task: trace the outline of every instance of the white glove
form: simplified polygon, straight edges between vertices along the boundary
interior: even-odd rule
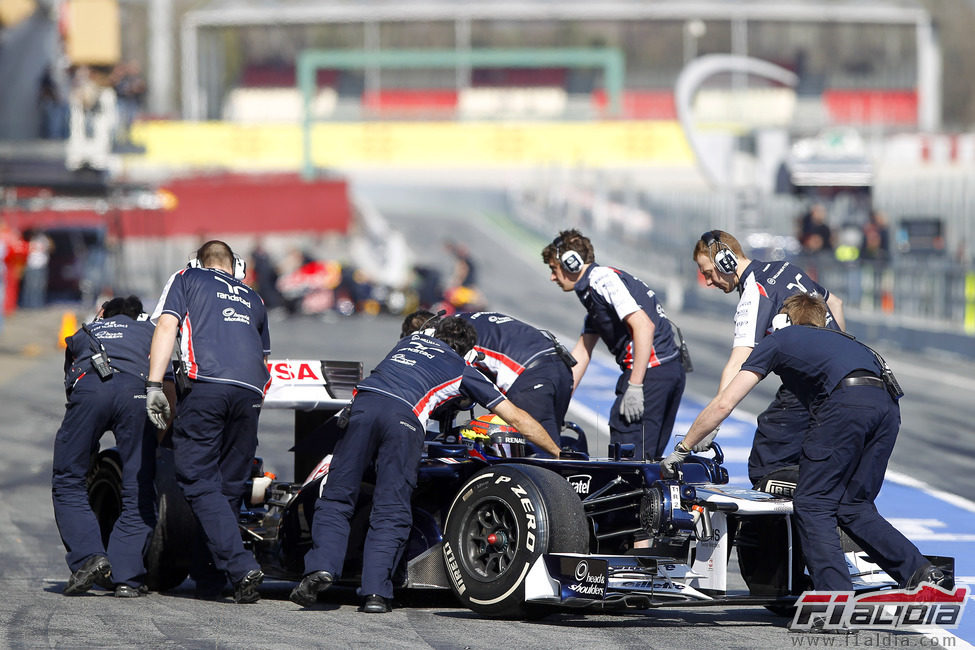
[[[630,423],[636,422],[642,418],[644,410],[644,399],[643,384],[638,384],[629,383],[622,397],[620,405],[620,412],[625,422]]]
[[[673,451],[661,462],[661,476],[664,478],[673,478],[676,474],[676,466],[684,462],[691,452],[690,450],[685,451],[680,441]]]
[[[161,387],[146,387],[146,406],[147,414],[150,420],[158,429],[163,430],[167,428],[171,413],[169,402]]]
[[[690,449],[695,453],[701,453],[709,450],[713,441],[720,429],[720,425],[718,425],[700,441]]]

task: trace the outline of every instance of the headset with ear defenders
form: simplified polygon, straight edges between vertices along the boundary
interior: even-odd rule
[[[720,241],[720,239],[718,231],[712,230],[706,232],[701,236],[701,240],[705,243],[713,262],[720,272],[729,275],[734,274],[737,270],[739,263],[738,258],[728,245]],[[718,250],[714,250],[716,246]]]
[[[246,273],[246,262],[236,254],[233,254],[233,277],[238,280],[244,280]],[[193,257],[188,261],[187,266],[189,268],[204,268],[198,257]]]
[[[584,263],[582,256],[577,252],[573,250],[560,251],[563,244],[563,238],[560,236],[554,240],[553,244],[556,250],[556,255],[563,270],[570,273],[576,273],[580,271]]]

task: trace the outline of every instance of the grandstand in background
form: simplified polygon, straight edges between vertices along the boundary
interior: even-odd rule
[[[867,126],[885,131],[936,130],[940,127],[940,54],[930,15],[915,1],[808,0],[789,2],[763,0],[686,2],[673,0],[551,1],[414,2],[309,0],[270,4],[258,1],[217,3],[187,12],[181,19],[181,111],[184,119],[221,119],[250,122],[298,120],[302,107],[296,90],[295,61],[304,49],[352,50],[368,54],[392,49],[423,48],[456,50],[460,61],[471,49],[538,48],[607,48],[620,50],[626,65],[621,109],[611,111],[600,70],[548,65],[531,68],[482,68],[460,64],[449,68],[385,68],[379,65],[319,71],[314,110],[316,120],[427,119],[674,119],[673,85],[684,66],[694,58],[710,53],[728,53],[771,61],[798,74],[794,127],[810,134],[828,125]],[[768,84],[743,76],[712,81],[721,91],[706,98],[703,106],[718,116],[726,112],[732,100],[719,92],[736,91],[736,110],[748,115],[766,103]]]

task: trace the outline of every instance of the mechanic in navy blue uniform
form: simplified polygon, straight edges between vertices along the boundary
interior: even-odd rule
[[[66,595],[82,594],[95,584],[114,589],[117,597],[137,597],[144,593],[145,567],[142,554],[156,522],[154,481],[156,438],[155,429],[146,417],[144,386],[149,370],[149,352],[154,328],[142,312],[142,303],[136,296],[111,299],[102,306],[100,317],[66,338],[65,383],[68,400],[64,419],[55,439],[52,486],[55,519],[67,553],[66,560],[72,572],[64,591]],[[86,482],[92,452],[97,451],[99,438],[109,429],[113,432],[122,463],[122,510],[112,530],[106,552],[98,523],[89,503]],[[100,373],[93,364],[93,358],[102,365]]]
[[[177,480],[202,528],[213,563],[223,584],[210,586],[214,593],[202,593],[198,574],[196,577],[199,597],[216,597],[228,577],[234,585],[234,602],[247,603],[259,601],[258,586],[264,577],[252,553],[244,548],[238,528],[238,515],[256,449],[259,414],[270,380],[266,359],[271,349],[266,309],[258,293],[243,283],[244,264],[224,242],[215,240],[203,244],[188,267],[172,275],[151,317],[158,323],[152,343],[146,405],[151,419],[161,429],[168,414],[169,403],[159,398],[158,388],[178,338],[179,359],[192,388],[180,394],[173,426],[172,442]]]
[[[882,569],[908,589],[924,581],[937,583],[945,578],[908,539],[878,513],[875,504],[900,425],[899,390],[879,355],[844,333],[826,329],[827,307],[822,297],[798,292],[784,301],[783,312],[794,325],[780,328],[759,341],[738,372],[697,417],[684,438],[662,464],[665,475],[672,475],[675,467],[728,416],[740,402],[769,372],[775,372],[808,410],[812,419],[809,428],[794,433],[800,442],[799,476],[793,502],[802,546],[815,591],[851,591],[853,586],[836,527],[843,529]]]
[[[477,333],[477,342],[473,349],[481,353],[473,365],[492,380],[510,401],[526,411],[545,428],[552,440],[559,446],[564,419],[572,394],[573,379],[571,369],[576,362],[553,335],[499,312],[470,312],[457,315],[472,325]]]
[[[644,282],[621,270],[596,264],[591,242],[577,230],[562,231],[542,252],[542,259],[551,269],[551,279],[565,292],[574,291],[587,311],[582,333],[571,353],[578,363],[573,367],[574,387],[578,386],[588,366],[596,342],[601,338],[615,357],[622,372],[616,386],[616,399],[611,410],[609,422],[612,443],[633,444],[635,459],[661,458],[667,447],[685,385],[685,371],[672,326],[655,294]]]
[[[312,531],[313,545],[304,558],[306,574],[290,595],[291,601],[306,607],[315,604],[319,592],[329,587],[342,571],[347,548],[350,525],[365,470],[375,463],[376,483],[363,556],[360,594],[366,598],[362,610],[368,613],[388,613],[393,592],[392,576],[401,559],[412,525],[410,498],[416,485],[427,421],[435,407],[461,395],[473,400],[514,425],[526,439],[557,458],[559,449],[536,420],[505,398],[496,386],[464,360],[476,341],[476,332],[468,323],[454,316],[439,321],[431,335],[424,330],[401,339],[365,380],[359,383],[349,412],[348,423],[336,445],[323,491],[316,505]]]
[[[732,351],[722,372],[719,389],[725,387],[737,373],[752,350],[772,329],[772,319],[780,311],[785,300],[798,292],[822,296],[827,304],[826,327],[833,329],[845,329],[842,301],[808,276],[802,269],[786,261],[766,262],[747,258],[739,242],[727,232],[716,230],[706,232],[696,243],[692,255],[707,285],[721,290],[726,294],[737,290],[739,294]],[[772,403],[760,414],[748,462],[749,479],[756,485],[772,471],[799,463],[801,434],[809,425],[809,412],[784,383],[778,390]]]

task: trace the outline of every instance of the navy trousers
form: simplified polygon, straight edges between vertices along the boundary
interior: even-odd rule
[[[536,364],[522,372],[506,393],[506,397],[514,404],[527,412],[542,425],[556,444],[560,446],[561,431],[572,394],[572,375],[567,365],[557,355],[548,355],[538,360]],[[544,453],[539,449],[532,447],[535,453]]]
[[[197,381],[190,392],[179,401],[173,428],[173,449],[177,481],[201,526],[215,567],[235,583],[259,566],[252,553],[244,548],[238,526],[240,509],[256,448],[258,423],[263,397],[255,391],[239,386],[209,382]]]
[[[912,574],[927,562],[915,546],[879,514],[874,503],[882,485],[887,465],[900,425],[899,407],[883,388],[864,386],[838,388],[815,412],[809,429],[802,442],[799,477],[794,499],[794,507],[803,549],[815,590],[823,591],[851,591],[852,583],[836,528],[837,524],[882,568],[903,585]]]
[[[809,411],[790,390],[781,385],[771,404],[758,416],[757,427],[748,461],[748,470],[749,478],[754,485],[771,472],[784,467],[799,464],[803,436],[811,424]]]
[[[55,519],[66,550],[66,562],[73,573],[92,555],[106,555],[98,523],[88,501],[86,478],[92,454],[98,449],[100,437],[108,430],[113,431],[122,462],[122,511],[111,532],[107,554],[112,566],[113,582],[138,587],[145,581],[144,551],[156,522],[154,485],[156,440],[155,430],[146,416],[144,383],[142,379],[125,373],[117,373],[104,382],[91,373],[82,377],[71,390],[62,424],[56,435],[53,462],[52,491]]]
[[[631,423],[625,422],[619,411],[621,402],[631,374],[629,369],[620,376],[616,386],[616,398],[612,406],[609,421],[611,443],[634,444],[634,458],[639,460],[665,457],[686,381],[685,371],[679,359],[674,359],[656,367],[648,368],[643,382],[644,398],[644,412],[642,420]]]
[[[348,427],[337,443],[321,497],[317,500],[312,530],[313,545],[304,558],[305,574],[324,569],[336,576],[341,575],[347,550],[351,519],[358,499],[362,478],[367,468],[375,461],[376,479],[372,507],[363,552],[363,564],[360,595],[377,594],[390,599],[393,595],[392,576],[403,555],[412,525],[411,497],[417,481],[417,473],[423,449],[424,432],[412,410],[402,401],[370,391],[360,391],[353,401]]]

